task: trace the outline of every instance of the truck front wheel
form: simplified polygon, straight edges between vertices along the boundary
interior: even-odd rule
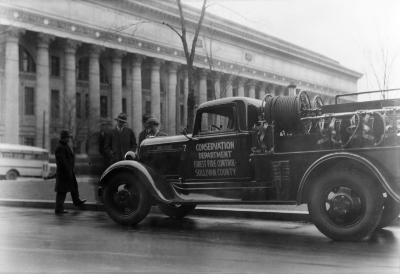
[[[159,204],[158,206],[161,212],[170,217],[176,219],[182,219],[194,210],[196,206],[196,204],[176,204],[178,205],[172,204]]]
[[[138,178],[132,174],[127,172],[123,172],[116,175],[112,178],[110,180],[104,188],[103,196],[105,209],[109,216],[116,222],[123,225],[135,225],[145,218],[149,212],[151,206],[150,199],[150,195]]]
[[[310,198],[308,204],[308,208],[313,222],[320,231],[331,239],[341,241],[356,241],[361,240],[369,236],[376,228],[380,220],[383,207],[383,195],[379,185],[366,175],[357,170],[342,169],[328,172],[317,179],[312,186]]]

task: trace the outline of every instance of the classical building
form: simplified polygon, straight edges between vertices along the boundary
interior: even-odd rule
[[[121,112],[127,112],[130,124],[137,135],[142,129],[141,116],[146,113],[160,118],[164,131],[171,135],[180,131],[186,124],[188,81],[185,72],[185,60],[180,39],[167,25],[179,28],[179,18],[175,0],[122,0],[118,1],[96,0],[73,1],[69,0],[31,0],[7,1],[0,1],[0,25],[1,29],[0,62],[0,142],[27,144],[43,147],[53,150],[60,130],[65,128],[72,129],[77,136],[77,153],[97,153],[95,142],[88,141],[104,122],[113,123],[113,119]],[[261,98],[267,93],[282,95],[294,94],[300,90],[306,90],[313,95],[319,94],[328,102],[332,102],[334,95],[356,90],[361,74],[344,67],[334,60],[293,44],[221,18],[207,14],[196,48],[195,66],[197,78],[195,82],[196,105],[215,98],[230,96],[246,96]],[[185,7],[189,40],[192,39],[199,12],[195,8]]]

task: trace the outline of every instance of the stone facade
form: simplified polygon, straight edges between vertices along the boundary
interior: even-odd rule
[[[77,153],[88,154],[97,153],[96,142],[91,141],[104,123],[113,123],[113,119],[123,110],[128,114],[129,124],[137,135],[142,129],[141,116],[146,113],[155,116],[161,120],[163,130],[170,135],[178,133],[186,125],[188,84],[183,50],[178,36],[163,23],[179,27],[179,18],[175,1],[137,0],[108,1],[104,0],[90,1],[58,0],[56,5],[51,1],[33,0],[0,2],[1,43],[0,48],[0,142],[28,144],[53,149],[61,129],[68,128],[76,134],[78,145]],[[267,93],[278,95],[296,94],[299,90],[306,90],[314,95],[319,94],[330,104],[336,95],[357,90],[357,81],[362,75],[342,66],[336,61],[292,44],[209,14],[205,20],[196,51],[195,65],[197,72],[195,92],[197,104],[213,99],[228,96],[246,96],[261,98]],[[188,35],[191,39],[198,13],[195,9],[186,7],[189,30]]]

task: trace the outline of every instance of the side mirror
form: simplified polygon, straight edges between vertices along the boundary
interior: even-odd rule
[[[197,140],[197,139],[192,137],[188,135],[188,129],[185,127],[182,131],[181,133],[189,140]]]

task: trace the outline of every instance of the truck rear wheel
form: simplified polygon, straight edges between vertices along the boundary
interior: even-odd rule
[[[138,178],[132,174],[127,172],[116,174],[104,188],[103,196],[105,209],[109,216],[116,222],[123,225],[135,225],[145,218],[149,212],[151,206],[150,199],[150,195]]]
[[[188,215],[189,214],[195,209],[196,205],[197,204],[159,204],[158,206],[161,212],[170,217],[176,219],[181,219]]]
[[[341,241],[356,241],[361,240],[369,236],[375,229],[379,223],[383,207],[383,196],[379,185],[369,177],[356,170],[334,170],[320,177],[315,182],[312,187],[310,198],[308,204],[308,208],[313,222],[320,231],[331,239]]]
[[[378,228],[383,228],[390,225],[399,217],[400,213],[400,203],[396,202],[394,199],[389,196],[385,199],[384,204],[384,206],[380,222],[378,225]]]

